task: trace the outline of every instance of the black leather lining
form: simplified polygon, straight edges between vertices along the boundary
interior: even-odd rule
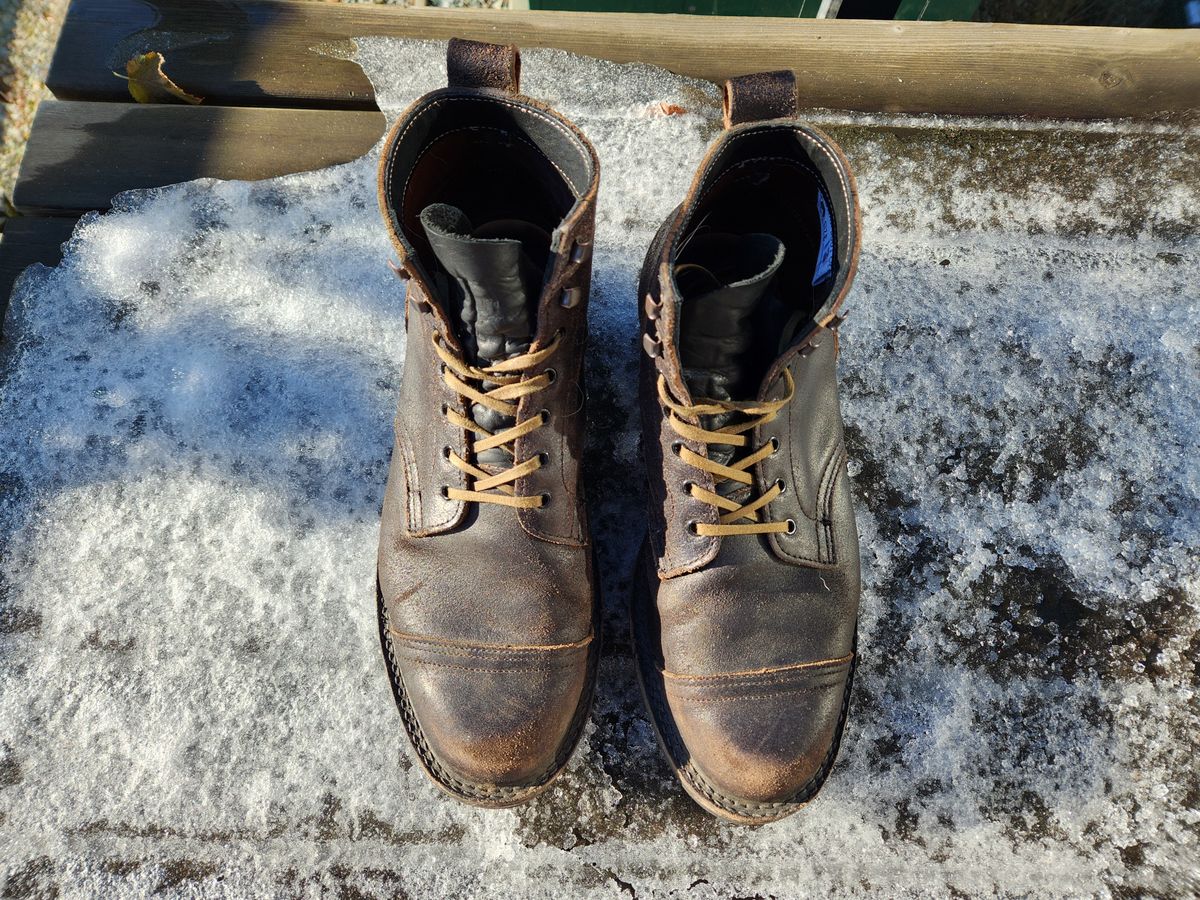
[[[446,89],[426,95],[408,114],[390,146],[383,151],[388,162],[383,185],[386,207],[396,232],[419,266],[429,266],[431,252],[417,218],[427,206],[439,202],[460,208],[474,221],[485,222],[497,219],[523,219],[552,232],[590,188],[596,171],[592,155],[570,128],[551,113],[524,99],[492,91]]]
[[[839,161],[822,149],[802,125],[774,124],[738,129],[729,133],[709,160],[672,249],[672,259],[683,253],[688,241],[701,231],[764,232],[775,235],[785,244],[787,257],[777,277],[778,289],[810,317],[814,317],[841,287],[852,242],[853,204],[848,201],[849,183]],[[822,200],[828,213],[834,249],[828,275],[813,284],[819,261],[822,229],[819,205]]]

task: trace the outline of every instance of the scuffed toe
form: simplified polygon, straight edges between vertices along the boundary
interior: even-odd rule
[[[663,673],[667,699],[676,729],[688,756],[688,768],[698,775],[696,784],[712,803],[738,818],[750,820],[778,818],[810,798],[820,786],[832,762],[840,736],[852,657],[837,660],[736,675],[710,676],[686,676]]]
[[[444,788],[481,802],[505,800],[517,788],[535,788],[549,781],[566,762],[581,723],[579,714],[589,688],[589,639],[569,645],[519,648],[471,645],[430,640],[392,631],[390,636],[395,660],[417,728],[409,731],[426,767]]]

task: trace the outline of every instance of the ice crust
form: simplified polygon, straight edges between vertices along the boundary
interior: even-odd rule
[[[842,334],[840,370],[865,569],[860,668],[841,758],[821,796],[797,817],[754,831],[719,824],[689,804],[659,757],[634,684],[623,617],[632,559],[644,521],[634,426],[636,273],[653,232],[677,202],[719,123],[717,88],[654,69],[533,50],[524,55],[523,88],[569,115],[595,141],[602,167],[592,306],[590,479],[603,572],[607,642],[593,720],[567,775],[547,797],[517,811],[481,812],[443,799],[411,763],[379,655],[373,588],[378,517],[403,350],[403,287],[394,277],[373,191],[377,151],[344,166],[256,183],[204,181],[119,196],[110,214],[85,216],[57,269],[31,269],[18,288],[6,333],[16,341],[0,397],[0,870],[7,895],[369,896],[452,897],[932,895],[1039,896],[1186,895],[1200,890],[1200,702],[1196,696],[1200,630],[1200,278],[1195,133],[1179,127],[996,127],[972,121],[823,116],[857,165],[864,215],[864,255]],[[444,45],[369,39],[357,51],[390,119],[419,94],[445,83]]]

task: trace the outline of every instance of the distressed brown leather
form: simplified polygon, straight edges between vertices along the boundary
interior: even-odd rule
[[[724,123],[726,128],[748,122],[793,117],[796,112],[796,84],[794,75],[789,69],[741,76],[726,81],[723,91],[723,103]]]
[[[643,349],[640,394],[650,522],[648,539],[639,560],[632,617],[640,677],[662,747],[688,792],[707,810],[736,822],[756,824],[787,816],[816,794],[833,763],[846,715],[854,663],[860,582],[858,541],[846,469],[846,453],[836,382],[838,310],[853,280],[859,249],[858,197],[847,160],[828,135],[780,112],[795,105],[789,78],[777,73],[732,80],[725,88],[731,125],[708,151],[681,206],[665,222],[648,253],[640,286]],[[716,489],[713,475],[685,461],[683,447],[705,457],[706,443],[682,437],[668,424],[669,410],[658,394],[660,379],[672,403],[691,405],[680,349],[681,290],[675,276],[681,253],[698,235],[715,228],[786,235],[779,290],[802,323],[777,357],[761,359],[763,378],[754,403],[786,398],[789,374],[795,390],[774,420],[750,431],[750,449],[774,444],[776,450],[752,466],[752,495],[761,496],[778,483],[783,489],[760,514],[788,530],[761,534],[699,534],[719,524],[721,511],[693,494]]]
[[[450,87],[422,96],[396,121],[385,140],[380,167],[380,204],[406,282],[407,347],[389,476],[383,505],[378,562],[381,639],[403,721],[421,764],[442,789],[467,802],[489,806],[518,804],[544,789],[565,764],[587,717],[597,654],[595,577],[580,474],[585,420],[582,369],[598,171],[595,151],[576,127],[546,106],[517,93],[517,50],[455,40],[449,46]],[[541,465],[514,483],[516,496],[542,498],[542,506],[522,509],[447,496],[479,480],[452,465],[451,453],[471,463],[476,434],[449,419],[445,409],[468,415],[471,404],[447,384],[434,340],[461,359],[464,347],[434,275],[435,260],[417,216],[434,203],[450,203],[485,217],[537,220],[551,236],[547,278],[538,300],[531,354],[556,345],[552,355],[521,381],[554,370],[549,385],[518,400],[515,422],[543,417],[546,424],[514,440],[515,461],[537,458]]]
[[[513,95],[519,92],[520,59],[518,48],[514,45],[498,45],[456,38],[451,38],[448,43],[447,62],[448,85],[453,87],[479,88],[484,87],[497,89]]]

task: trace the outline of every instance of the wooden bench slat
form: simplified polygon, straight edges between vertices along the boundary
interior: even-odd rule
[[[3,233],[0,237],[0,337],[3,333],[4,318],[13,286],[20,274],[30,265],[37,263],[54,266],[61,260],[61,246],[70,237],[77,220],[73,217],[19,217],[6,220]]]
[[[370,108],[373,104],[372,86],[354,63],[324,55],[315,48],[369,35],[441,39],[457,36],[563,49],[619,61],[640,61],[715,81],[750,71],[795,68],[806,105],[836,109],[1093,118],[1145,117],[1200,107],[1200,30],[1131,29],[944,22],[845,21],[634,14],[421,9],[336,5],[264,0],[74,0],[47,83],[60,99],[127,99],[125,84],[111,73],[135,53],[156,49],[167,54],[167,72],[182,86],[212,103]]]
[[[156,187],[201,177],[250,180],[314,169],[355,159],[367,152],[382,135],[385,119],[379,112],[201,106],[149,105],[47,100],[39,106],[13,195],[13,204],[23,213],[72,214],[109,207],[112,196],[127,189]]]

